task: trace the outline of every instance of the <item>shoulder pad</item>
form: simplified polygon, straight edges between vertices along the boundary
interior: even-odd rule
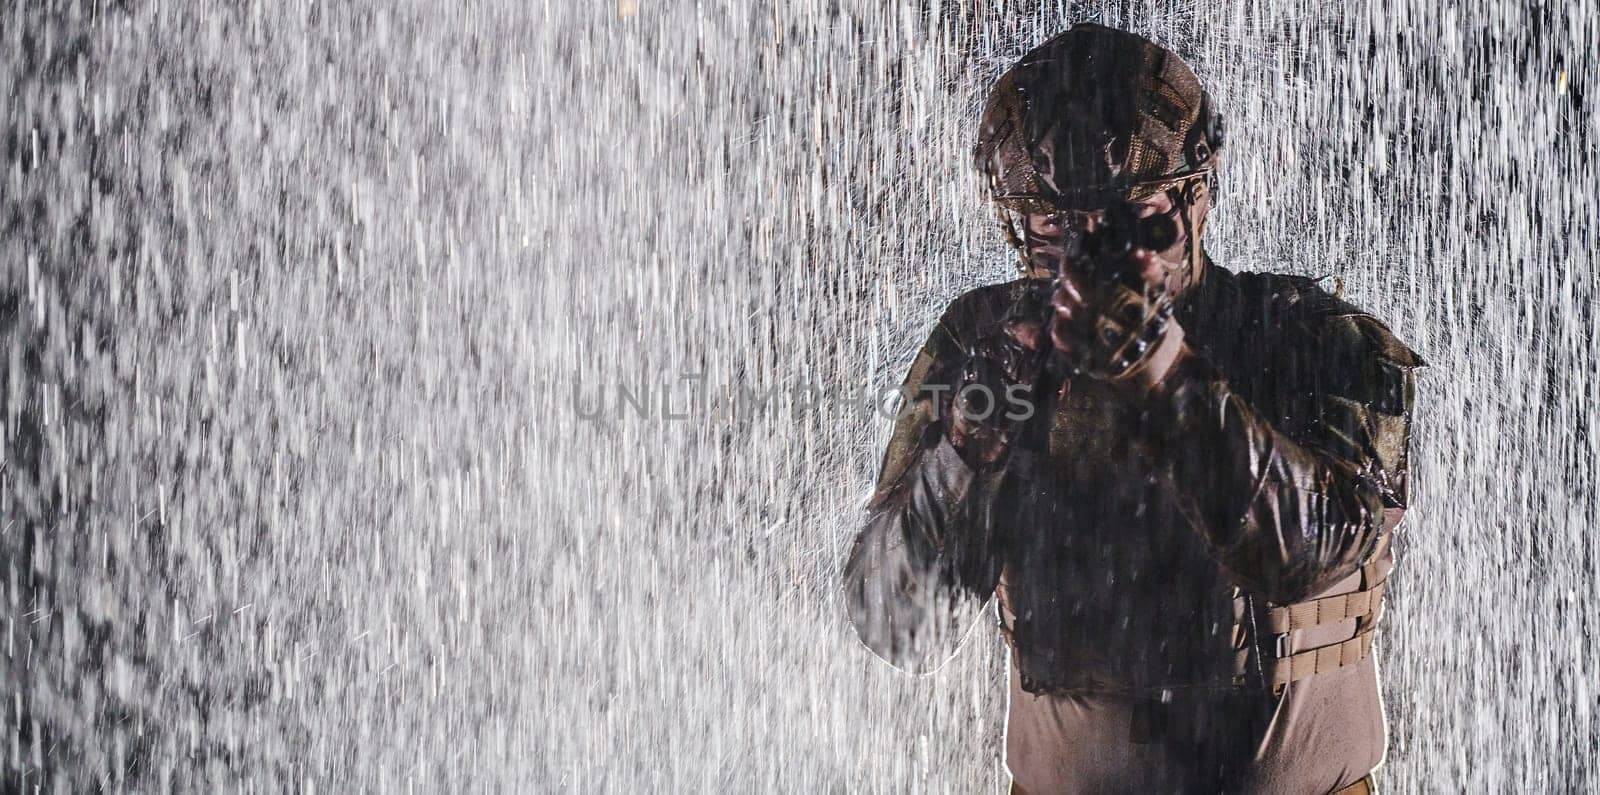
[[[1343,316],[1355,324],[1366,339],[1385,360],[1404,368],[1417,368],[1427,366],[1425,360],[1390,331],[1386,325],[1375,317],[1364,312],[1357,311]]]
[[[1426,365],[1421,357],[1397,338],[1383,323],[1371,315],[1354,310],[1327,315],[1318,325],[1328,341],[1348,352],[1349,364],[1334,381],[1338,392],[1386,415],[1408,415],[1414,396],[1414,379],[1410,371]]]
[[[1392,333],[1386,324],[1367,312],[1322,288],[1316,280],[1305,277],[1276,274],[1251,273],[1241,275],[1243,281],[1258,290],[1277,308],[1298,315],[1304,326],[1313,333],[1338,335],[1341,329],[1352,331],[1383,360],[1406,369],[1426,366],[1426,362],[1413,350]]]

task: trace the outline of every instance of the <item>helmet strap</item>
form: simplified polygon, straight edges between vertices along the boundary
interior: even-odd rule
[[[1007,243],[1019,253],[1018,270],[1027,270],[1028,253],[1026,242],[1017,231],[1008,209],[996,203],[995,207],[1001,230]]]
[[[1186,247],[1185,256],[1188,269],[1188,287],[1198,282],[1204,259],[1201,236],[1203,231],[1204,220],[1195,218],[1195,209],[1208,184],[1208,180],[1198,179],[1168,189],[1168,196],[1174,204],[1181,207],[1180,217],[1182,221]]]

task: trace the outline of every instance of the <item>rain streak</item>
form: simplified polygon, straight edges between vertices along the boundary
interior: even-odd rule
[[[1016,269],[970,163],[983,92],[1017,56],[1076,21],[1093,20],[1146,35],[1182,54],[1217,100],[1229,133],[1207,250],[1227,268],[1313,275],[1383,319],[1430,364],[1418,372],[1411,497],[1377,649],[1391,744],[1377,781],[1391,791],[1600,791],[1600,557],[1595,540],[1600,336],[1594,331],[1600,195],[1600,5],[1564,3],[1253,0],[1070,3],[1015,0],[642,0],[423,2],[40,0],[0,9],[0,597],[6,791],[1002,791],[1006,652],[993,621],[982,622],[956,659],[928,678],[903,675],[862,648],[846,618],[838,574],[892,422],[873,399],[896,385],[944,304],[970,286],[1012,278]]]

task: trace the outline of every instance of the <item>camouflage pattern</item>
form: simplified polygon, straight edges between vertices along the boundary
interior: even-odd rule
[[[1276,637],[1262,628],[1277,606],[1358,591],[1368,571],[1381,580],[1392,563],[1390,539],[1407,503],[1408,443],[1417,356],[1376,319],[1301,278],[1230,271],[1210,263],[1177,312],[1195,356],[1148,399],[1131,399],[1113,384],[1081,375],[1038,385],[1038,412],[996,468],[976,471],[951,449],[929,387],[956,377],[979,339],[998,334],[1011,305],[1030,293],[1029,279],[979,288],[953,302],[913,365],[905,394],[921,396],[894,431],[867,520],[847,560],[845,579],[852,618],[865,644],[883,657],[910,670],[930,670],[953,652],[980,606],[998,593],[1002,625],[1013,647],[1014,684],[1008,741],[1011,770],[1030,792],[1050,791],[1068,766],[1072,781],[1204,790],[1329,792],[1358,780],[1381,760],[1385,739],[1373,661],[1365,655],[1354,664],[1274,688],[1268,670],[1277,656],[1348,640],[1362,629],[1358,620],[1335,621]]]
[[[987,100],[973,156],[993,199],[1005,208],[1024,213],[1100,207],[1117,198],[1135,198],[1210,172],[1222,138],[1220,119],[1191,69],[1175,54],[1133,34],[1091,24],[1080,24],[1031,51],[997,81]]]

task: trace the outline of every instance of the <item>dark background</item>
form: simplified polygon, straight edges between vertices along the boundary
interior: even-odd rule
[[[801,391],[840,397],[895,384],[944,303],[970,285],[1009,278],[1011,263],[966,163],[982,91],[1012,59],[1076,19],[1096,19],[1144,33],[1188,56],[1229,117],[1222,199],[1209,233],[1212,255],[1231,268],[1332,276],[1422,353],[1414,495],[1378,652],[1392,738],[1380,783],[1399,792],[1600,789],[1597,658],[1595,253],[1600,116],[1591,97],[1600,27],[1596,5],[1263,2],[1068,4],[1033,2],[369,2],[102,2],[13,2],[0,11],[0,422],[0,574],[4,579],[2,762],[8,786],[209,790],[223,788],[640,791],[999,790],[1004,648],[988,624],[942,672],[920,680],[895,673],[856,643],[837,600],[837,566],[874,472],[889,423]],[[696,374],[701,401],[686,420],[664,418],[663,393],[678,412]],[[652,394],[649,417],[615,404],[621,391]],[[598,394],[609,409],[591,422],[576,409]]]

